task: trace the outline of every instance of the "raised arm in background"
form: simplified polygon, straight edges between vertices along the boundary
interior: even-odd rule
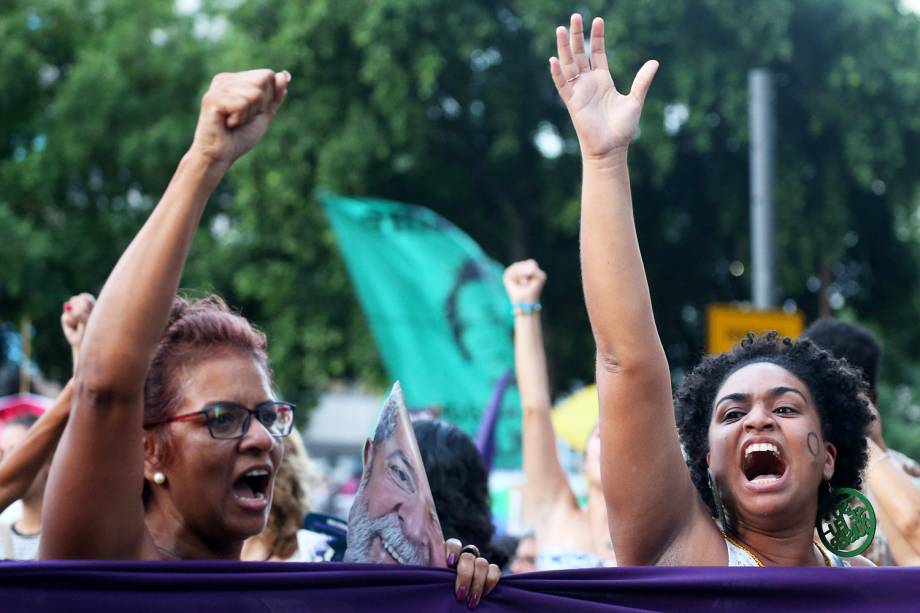
[[[920,556],[900,532],[888,530],[885,535],[890,552],[895,564],[899,566],[920,566]],[[884,508],[879,505],[875,508],[877,520],[880,527],[884,527],[891,524],[891,520],[887,515]]]
[[[629,93],[619,94],[610,75],[604,44],[604,21],[598,18],[591,24],[590,57],[585,52],[582,18],[576,14],[571,18],[571,33],[561,26],[556,32],[559,57],[550,59],[552,77],[570,115],[579,140],[583,167],[582,213],[580,235],[584,293],[596,345],[602,452],[602,475],[611,533],[620,565],[677,564],[694,550],[715,552],[713,559],[693,557],[695,563],[725,564],[721,536],[695,491],[681,452],[673,409],[669,367],[655,325],[649,291],[635,230],[627,162],[627,150],[637,130],[643,103],[659,64],[647,61],[636,75]],[[704,547],[694,548],[698,538],[705,540]]]
[[[540,311],[523,305],[538,304],[547,276],[533,259],[512,264],[504,272],[503,279],[506,291],[515,308],[514,340],[516,377],[523,411],[523,459],[526,482],[524,492],[525,509],[530,525],[540,526],[560,504],[577,511],[579,506],[558,459],[554,429],[550,417],[551,401]]]
[[[91,294],[85,292],[78,295],[72,296],[64,305],[61,320],[62,329],[71,349],[72,363],[72,369],[75,374],[79,361],[79,354],[89,316],[95,305],[95,297]]]
[[[72,397],[72,381],[68,383],[56,399],[52,407],[41,416],[27,432],[25,436],[0,463],[0,512],[26,493],[36,476],[54,452],[68,419],[70,413]],[[87,293],[72,297],[64,306],[64,310],[61,320],[64,334],[70,346],[75,368],[86,324],[93,307],[93,297]]]
[[[188,252],[207,199],[232,164],[261,139],[286,93],[290,75],[269,70],[256,70],[243,73],[217,75],[203,98],[193,143],[182,159],[160,202],[120,259],[104,285],[88,327],[73,385],[74,407],[52,467],[47,490],[41,553],[41,558],[155,558],[159,556],[145,525],[142,492],[144,480],[143,393],[148,366],[167,322]]]
[[[893,554],[900,565],[916,565],[920,560],[920,496],[920,490],[910,477],[873,438],[868,438],[869,460],[865,473],[865,482],[877,502],[879,522],[884,530]]]

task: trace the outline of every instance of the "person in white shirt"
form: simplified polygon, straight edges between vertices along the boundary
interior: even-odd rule
[[[71,396],[69,384],[48,412],[41,417],[31,414],[21,415],[8,422],[0,432],[0,511],[22,496],[22,516],[14,523],[0,523],[0,556],[7,559],[26,560],[37,560],[41,525],[41,514],[45,488],[52,455],[68,418]],[[75,370],[85,327],[94,303],[94,297],[85,293],[70,298],[64,305],[61,320],[63,331],[71,347]]]

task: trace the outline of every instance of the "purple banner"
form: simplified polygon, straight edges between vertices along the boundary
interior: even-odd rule
[[[413,611],[417,612],[466,611],[452,596],[454,574],[446,569],[327,563],[317,564],[214,562],[140,562],[56,561],[52,562],[0,562],[0,608],[4,611],[128,611],[136,613],[244,611],[285,613],[323,611]],[[637,567],[544,572],[506,577],[478,608],[482,611],[710,611],[714,610],[765,611],[917,611],[920,600],[920,571],[904,568],[861,569],[785,568],[650,568]]]

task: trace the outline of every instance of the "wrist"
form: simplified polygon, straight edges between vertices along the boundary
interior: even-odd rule
[[[582,163],[584,168],[607,169],[618,168],[626,165],[628,156],[628,145],[624,145],[613,149],[601,154],[593,154],[582,151]]]
[[[207,176],[215,177],[219,179],[228,171],[232,163],[214,156],[200,149],[194,143],[185,154],[180,162],[180,168],[186,169]]]
[[[520,301],[511,303],[514,316],[528,316],[538,314],[542,309],[542,304],[538,301]]]

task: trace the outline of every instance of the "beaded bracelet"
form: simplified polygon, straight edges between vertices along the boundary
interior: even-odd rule
[[[513,303],[513,311],[514,315],[529,315],[542,311],[542,304],[538,302],[521,302],[519,303]]]

